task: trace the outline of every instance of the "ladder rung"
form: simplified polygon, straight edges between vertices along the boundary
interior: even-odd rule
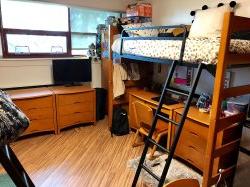
[[[179,126],[179,123],[176,122],[160,114],[157,114],[157,115],[160,119],[165,121],[170,122],[178,126]]]
[[[159,148],[164,152],[169,153],[169,150],[165,148],[159,144],[154,141],[153,139],[149,138],[148,137],[148,141],[153,144],[157,146]]]
[[[159,177],[152,172],[148,167],[143,164],[142,163],[142,168],[146,171],[157,180],[160,181],[160,177]]]
[[[246,114],[244,113],[240,113],[226,117],[220,118],[218,123],[220,123],[216,126],[218,126],[217,128],[217,132],[224,130],[226,128],[227,128],[233,124],[240,122],[243,122],[246,118]]]
[[[236,140],[231,142],[221,146],[222,147],[220,147],[216,149],[215,149],[214,153],[214,157],[219,157],[228,153],[232,151],[238,147],[240,142],[240,139],[238,139]]]
[[[189,95],[189,94],[176,90],[168,88],[166,90],[173,93],[178,95],[182,95],[188,97]]]

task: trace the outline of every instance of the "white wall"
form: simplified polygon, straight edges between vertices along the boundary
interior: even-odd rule
[[[220,2],[229,2],[232,0],[154,0],[152,1],[153,7],[153,22],[157,25],[187,24],[191,24],[191,22],[193,18],[194,17],[190,16],[190,12],[193,10],[202,9],[200,8],[204,5],[208,5],[210,7],[216,7],[216,5]],[[242,16],[250,17],[250,1],[248,0],[236,0],[239,4],[237,10],[236,9],[236,14]]]
[[[53,83],[52,72],[52,61],[49,59],[40,60],[32,59],[21,59],[13,60],[15,59],[11,60],[0,60],[0,88],[18,87],[27,86],[46,85],[51,84]]]

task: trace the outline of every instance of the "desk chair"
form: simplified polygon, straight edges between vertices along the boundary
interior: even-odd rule
[[[164,187],[200,187],[198,180],[194,179],[178,179],[180,180],[173,181],[165,185]]]
[[[137,101],[131,104],[134,110],[135,114],[135,122],[136,122],[138,127],[139,127],[136,132],[135,137],[133,141],[132,147],[135,147],[143,144],[144,143],[143,141],[139,142],[137,142],[137,139],[139,135],[142,135],[142,139],[144,136],[148,136],[149,131],[151,128],[153,117],[153,110],[147,105],[141,102]],[[153,138],[158,144],[162,136],[166,135],[168,132],[168,125],[160,123],[159,124],[159,119],[157,125],[157,126],[154,132],[153,137]],[[153,146],[153,148],[151,151],[149,158],[151,161],[153,158],[154,153],[156,150],[157,146]]]

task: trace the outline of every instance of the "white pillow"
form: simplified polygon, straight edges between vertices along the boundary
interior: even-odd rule
[[[137,30],[125,31],[127,32],[129,36],[146,37],[157,37],[158,35],[158,30],[156,29],[149,29],[145,30]],[[153,26],[151,22],[148,22],[144,23],[140,23],[124,25],[123,26],[124,29],[136,28],[147,27],[151,27]]]
[[[225,5],[217,8],[210,8],[206,10],[201,10],[196,12],[195,18],[190,30],[189,37],[189,38],[200,37],[204,37],[208,38],[213,37],[220,37],[222,29],[224,16],[225,13],[228,12],[232,11],[232,10],[229,5]]]

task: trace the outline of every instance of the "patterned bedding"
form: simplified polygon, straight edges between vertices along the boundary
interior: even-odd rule
[[[158,58],[162,59],[179,60],[180,52],[182,41],[178,40],[124,40],[123,47],[123,54],[129,54],[147,57]],[[186,43],[184,55],[184,62],[200,63],[211,64],[216,64],[220,45],[220,38],[193,38],[191,39],[187,38]],[[250,53],[250,40],[240,40],[232,39],[230,45],[230,52],[243,54]],[[120,45],[121,39],[116,39],[112,46],[112,50],[117,53],[120,53]]]

